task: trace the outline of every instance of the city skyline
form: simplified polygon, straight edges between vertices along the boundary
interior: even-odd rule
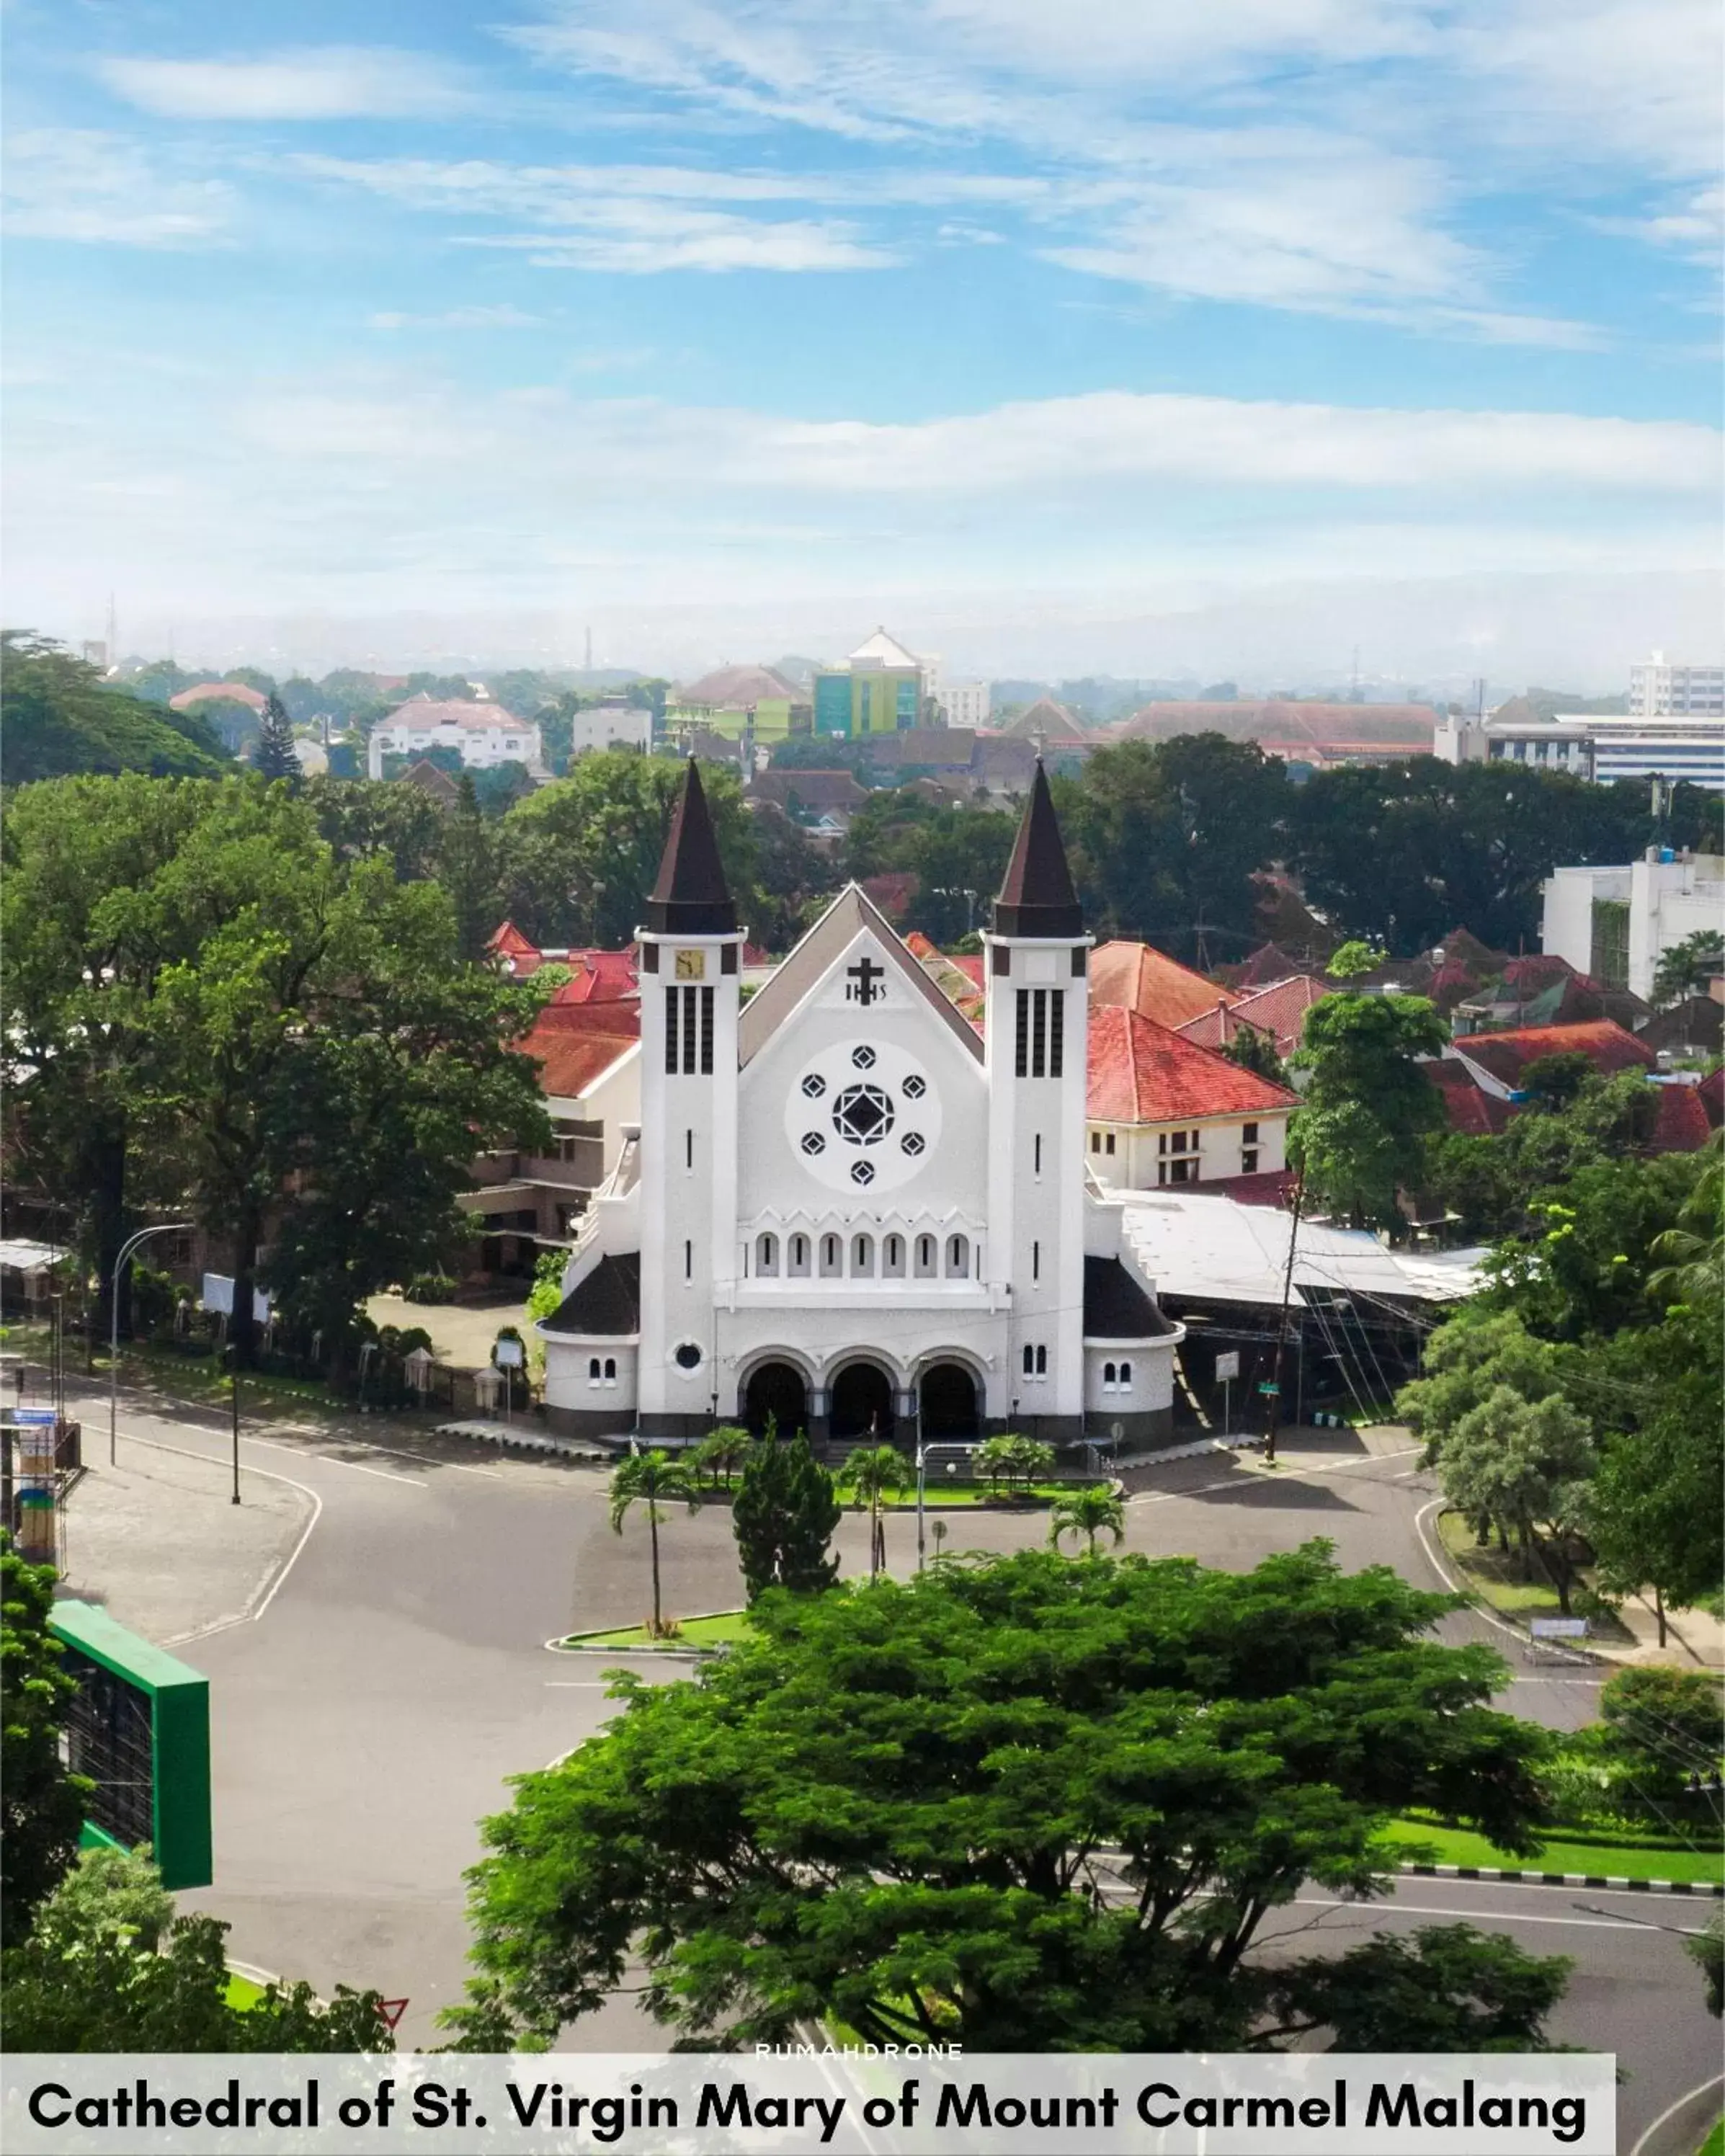
[[[1717,657],[1717,24],[1697,4],[1405,8],[1373,0],[1102,11],[1076,50],[1046,8],[998,4],[878,11],[865,44],[836,8],[509,4],[485,25],[453,5],[255,6],[243,23],[203,2],[66,12],[27,0],[8,10],[9,621],[74,639],[99,635],[114,591],[125,648],[316,665],[455,652],[575,665],[590,626],[600,658],[684,675],[718,660],[845,650],[877,619],[962,672],[1346,675],[1353,644],[1378,679],[1486,675],[1609,688],[1654,644],[1702,663]]]

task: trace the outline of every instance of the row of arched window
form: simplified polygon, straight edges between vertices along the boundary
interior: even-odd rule
[[[595,1357],[589,1359],[588,1383],[592,1386],[614,1386],[617,1382],[617,1364],[614,1358],[608,1357],[602,1358]]]
[[[869,1233],[857,1233],[847,1237],[832,1231],[816,1237],[796,1231],[783,1238],[771,1230],[757,1235],[752,1246],[753,1273],[760,1278],[786,1277],[916,1279],[969,1279],[973,1250],[969,1237],[955,1233],[942,1239],[929,1233],[910,1237],[894,1232],[878,1238]]]
[[[1132,1364],[1129,1360],[1118,1363],[1105,1362],[1102,1367],[1102,1386],[1104,1390],[1122,1390],[1130,1389],[1133,1382]]]

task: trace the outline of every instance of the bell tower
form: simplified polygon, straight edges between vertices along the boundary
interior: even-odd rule
[[[1088,1032],[1087,937],[1040,758],[985,943],[987,992],[985,1061],[989,1103],[989,1280],[1007,1290],[1011,1315],[1005,1386],[993,1412],[1011,1415],[1010,1427],[1053,1440],[1076,1438],[1083,1429],[1084,1184]]]
[[[696,1435],[710,1426],[718,1378],[715,1312],[722,1289],[734,1272],[737,1166],[737,1035],[743,935],[726,882],[696,761],[690,757],[639,942],[642,1039],[640,1179],[641,1300],[638,1425],[643,1435]]]

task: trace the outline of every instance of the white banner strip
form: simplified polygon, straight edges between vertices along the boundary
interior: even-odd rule
[[[1533,2156],[1533,2151],[1615,2156],[1615,2059],[1607,2055],[982,2055],[837,2052],[798,2054],[318,2056],[143,2055],[13,2056],[4,2061],[0,2142],[12,2156],[356,2156],[543,2155],[549,2151],[834,2152],[834,2156],[998,2156],[1031,2149],[1056,2156]]]

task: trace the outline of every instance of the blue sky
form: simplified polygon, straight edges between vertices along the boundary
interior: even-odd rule
[[[1718,18],[1712,0],[8,0],[7,38],[8,619],[93,634],[113,589],[127,644],[324,660],[436,649],[569,658],[591,624],[603,657],[685,669],[716,658],[845,648],[880,619],[968,669],[1345,672],[1356,641],[1368,674],[1558,673],[1577,685],[1615,678],[1650,641],[1712,654],[1718,543]]]

